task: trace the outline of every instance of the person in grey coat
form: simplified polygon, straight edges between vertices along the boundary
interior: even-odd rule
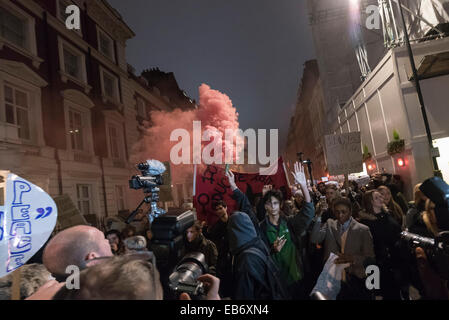
[[[336,219],[328,219],[322,226],[319,216],[312,230],[311,237],[311,242],[318,244],[324,242],[324,258],[326,262],[331,252],[339,256],[335,263],[339,264],[350,263],[349,267],[345,269],[345,273],[343,277],[342,289],[340,293],[340,298],[365,299],[369,299],[369,293],[366,291],[364,278],[366,277],[365,266],[369,264],[374,264],[375,258],[372,236],[368,227],[358,222],[351,217],[351,203],[349,199],[345,198],[336,198],[332,204],[333,209]]]

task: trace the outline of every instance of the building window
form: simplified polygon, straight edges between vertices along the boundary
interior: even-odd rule
[[[108,131],[110,150],[110,154],[111,158],[116,159],[122,159],[122,147],[123,149],[122,141],[119,134],[120,130],[115,126],[110,124],[108,127]]]
[[[114,42],[111,37],[110,37],[104,32],[98,28],[97,37],[98,35],[98,50],[103,54],[115,62],[114,46]]]
[[[92,185],[79,184],[78,183],[77,188],[78,208],[83,215],[88,215],[93,213],[92,210]]]
[[[67,82],[68,78],[73,81],[85,88],[85,90],[90,89],[90,88],[87,84],[86,68],[85,63],[85,54],[59,37],[59,51],[60,67],[62,79],[63,82]]]
[[[125,188],[122,186],[115,186],[115,190],[117,202],[117,207],[118,211],[122,211],[126,209],[125,194]]]
[[[79,79],[81,78],[80,69],[80,61],[79,56],[78,56],[74,54],[66,48],[63,49],[64,61],[64,68],[65,72],[71,76]]]
[[[18,126],[18,137],[21,139],[30,140],[29,107],[29,94],[22,90],[12,86],[8,84],[4,86],[5,98],[4,96],[5,110],[5,116],[6,122]]]
[[[138,116],[142,117],[142,118],[146,119],[147,117],[146,103],[145,100],[139,97],[137,99],[137,112]]]
[[[103,95],[105,98],[110,100],[114,102],[119,102],[119,91],[118,78],[110,73],[102,69],[101,74],[101,79]]]
[[[83,151],[84,149],[84,142],[82,114],[79,112],[73,109],[69,109],[69,131],[71,142],[72,149],[75,150]]]
[[[27,41],[26,20],[20,18],[7,11],[4,7],[0,7],[0,36],[13,44],[25,49],[28,49],[27,45]]]
[[[3,45],[7,45],[11,49],[31,59],[34,67],[38,68],[43,61],[44,60],[37,56],[36,38],[35,31],[35,19],[24,11],[19,8],[10,1],[0,0],[0,49]]]

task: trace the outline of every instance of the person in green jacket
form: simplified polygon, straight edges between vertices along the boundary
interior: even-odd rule
[[[302,254],[305,244],[302,243],[301,239],[310,225],[315,215],[315,209],[308,189],[303,166],[299,163],[295,163],[295,172],[292,172],[296,182],[304,195],[304,204],[299,213],[293,216],[287,216],[282,212],[281,208],[283,200],[282,193],[278,190],[271,190],[266,193],[262,199],[266,213],[265,219],[261,221],[260,226],[263,240],[271,250],[273,259],[279,268],[282,276],[289,288],[290,293],[294,299],[302,299],[306,298],[306,293],[304,289],[304,272]]]

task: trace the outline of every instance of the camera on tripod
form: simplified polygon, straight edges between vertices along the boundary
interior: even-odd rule
[[[147,160],[147,162],[138,164],[137,169],[141,171],[142,175],[134,175],[129,182],[130,189],[143,189],[145,194],[146,193],[151,195],[145,197],[139,205],[130,215],[127,219],[126,223],[131,223],[138,212],[143,203],[150,203],[150,209],[148,213],[148,218],[151,224],[154,219],[166,213],[164,209],[158,207],[157,204],[159,200],[159,190],[158,186],[163,184],[162,174],[166,171],[164,164],[157,160]]]

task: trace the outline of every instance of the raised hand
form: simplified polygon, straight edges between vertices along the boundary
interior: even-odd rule
[[[238,188],[235,182],[235,177],[233,173],[231,172],[233,171],[228,170],[225,175],[227,176],[228,180],[232,190],[234,190]]]
[[[291,172],[294,177],[295,181],[295,183],[300,185],[303,186],[307,186],[307,182],[306,177],[304,171],[304,167],[298,162],[297,161],[294,165],[294,172]]]

